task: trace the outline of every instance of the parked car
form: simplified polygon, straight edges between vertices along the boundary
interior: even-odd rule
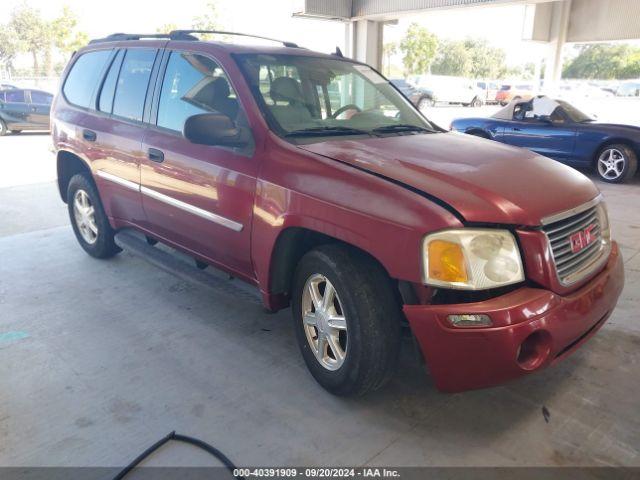
[[[2,83],[0,83],[0,90],[13,89],[17,89],[18,87],[12,84]]]
[[[623,82],[617,89],[615,93],[616,96],[625,97],[636,97],[640,96],[640,82]]]
[[[483,93],[482,98],[483,103],[488,104],[492,104],[496,102],[496,95],[500,89],[500,85],[496,82],[490,81],[476,81],[476,87]]]
[[[529,101],[514,101],[489,118],[470,118],[458,119],[453,122],[450,129],[494,140],[527,149],[569,165],[582,168],[593,168],[603,181],[614,183],[625,182],[634,176],[637,170],[640,147],[640,128],[635,126],[600,123],[565,101],[544,96],[538,96]]]
[[[119,34],[98,40],[79,50],[66,68],[53,109],[52,134],[57,156],[58,187],[79,245],[92,257],[109,258],[128,245],[157,260],[167,252],[151,245],[160,241],[194,258],[199,266],[215,266],[259,288],[266,308],[273,311],[291,306],[296,339],[309,371],[324,388],[338,395],[361,394],[380,387],[391,377],[398,356],[402,329],[411,329],[437,387],[448,392],[495,385],[554,364],[579,347],[601,327],[612,312],[623,287],[623,265],[617,244],[611,238],[606,207],[594,183],[577,171],[528,151],[445,131],[430,123],[383,77],[365,64],[300,48],[288,42],[281,48],[198,41],[191,31],[177,31],[158,39]],[[331,84],[341,84],[341,105],[334,109],[327,95]],[[243,361],[241,351],[228,361]]]
[[[396,87],[420,110],[424,110],[425,108],[434,106],[436,102],[433,92],[431,90],[421,87],[417,87],[410,83],[404,79],[390,79],[390,82]]]
[[[534,86],[530,84],[504,84],[496,94],[495,101],[504,107],[513,100],[529,99],[533,97],[535,92]]]
[[[6,90],[0,90],[0,136],[5,135],[9,130],[13,133],[19,133],[24,130],[49,130],[49,119],[50,111],[53,95],[44,91],[28,89],[10,89]]]
[[[480,107],[483,103],[483,92],[475,86],[473,81],[466,79],[457,77],[433,75],[422,75],[414,77],[413,83],[420,88],[424,88],[432,91],[437,102],[456,104],[462,104],[463,106]]]

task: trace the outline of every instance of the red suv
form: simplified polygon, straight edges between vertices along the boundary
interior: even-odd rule
[[[494,385],[548,366],[567,356],[599,329],[612,312],[624,284],[622,257],[611,237],[605,204],[593,182],[569,167],[527,151],[465,135],[445,132],[422,116],[395,87],[371,67],[336,55],[323,55],[286,43],[275,48],[200,41],[188,30],[159,36],[115,35],[93,42],[73,56],[54,104],[52,126],[57,159],[59,189],[80,245],[92,256],[103,259],[119,253],[116,236],[135,230],[152,244],[159,241],[193,257],[200,266],[213,265],[259,288],[266,307],[273,311],[291,306],[297,341],[310,372],[323,387],[337,395],[360,394],[382,386],[393,374],[403,329],[412,331],[438,388],[451,392]]]

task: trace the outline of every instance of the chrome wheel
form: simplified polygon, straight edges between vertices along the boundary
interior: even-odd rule
[[[320,274],[314,274],[307,279],[302,296],[302,319],[305,335],[310,347],[318,362],[325,368],[331,371],[338,370],[343,364],[346,357],[348,345],[347,326],[343,308],[335,288],[325,276]]]
[[[601,177],[607,180],[616,180],[623,174],[626,162],[626,158],[622,152],[615,148],[608,148],[601,153],[598,159],[598,171]]]
[[[74,196],[73,205],[74,219],[79,232],[84,240],[89,244],[94,244],[97,240],[98,234],[98,230],[95,219],[95,210],[87,193],[83,190],[77,190]]]

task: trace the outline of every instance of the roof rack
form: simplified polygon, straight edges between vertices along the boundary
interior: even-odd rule
[[[299,48],[297,44],[290,42],[267,37],[243,33],[215,30],[174,30],[169,33],[169,37],[172,39],[185,39],[184,36],[194,36],[191,34],[213,34],[230,35],[248,37],[271,41],[279,43],[286,47],[295,48]]]
[[[135,34],[117,33],[109,35],[103,38],[94,39],[89,42],[90,44],[106,42],[147,39],[160,39],[177,40],[198,41],[198,38],[192,34],[215,34],[240,36],[254,38],[280,43],[286,47],[299,48],[297,44],[268,37],[235,32],[215,30],[197,30],[174,30],[168,33],[150,34]]]
[[[115,33],[102,38],[90,40],[89,44],[118,41],[148,39],[171,39],[178,40],[176,39],[185,40],[199,40],[194,35],[177,35],[173,36],[170,34],[160,33],[162,34],[137,34]]]

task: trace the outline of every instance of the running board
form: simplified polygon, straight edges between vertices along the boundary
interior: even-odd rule
[[[236,281],[228,280],[229,276],[211,266],[212,272],[206,271],[196,266],[193,259],[164,245],[154,246],[148,243],[144,235],[132,229],[123,229],[115,234],[115,243],[122,249],[142,258],[153,265],[183,280],[233,297],[240,300],[250,302],[259,306],[263,306],[258,290],[242,281]],[[194,264],[187,263],[190,259]]]

